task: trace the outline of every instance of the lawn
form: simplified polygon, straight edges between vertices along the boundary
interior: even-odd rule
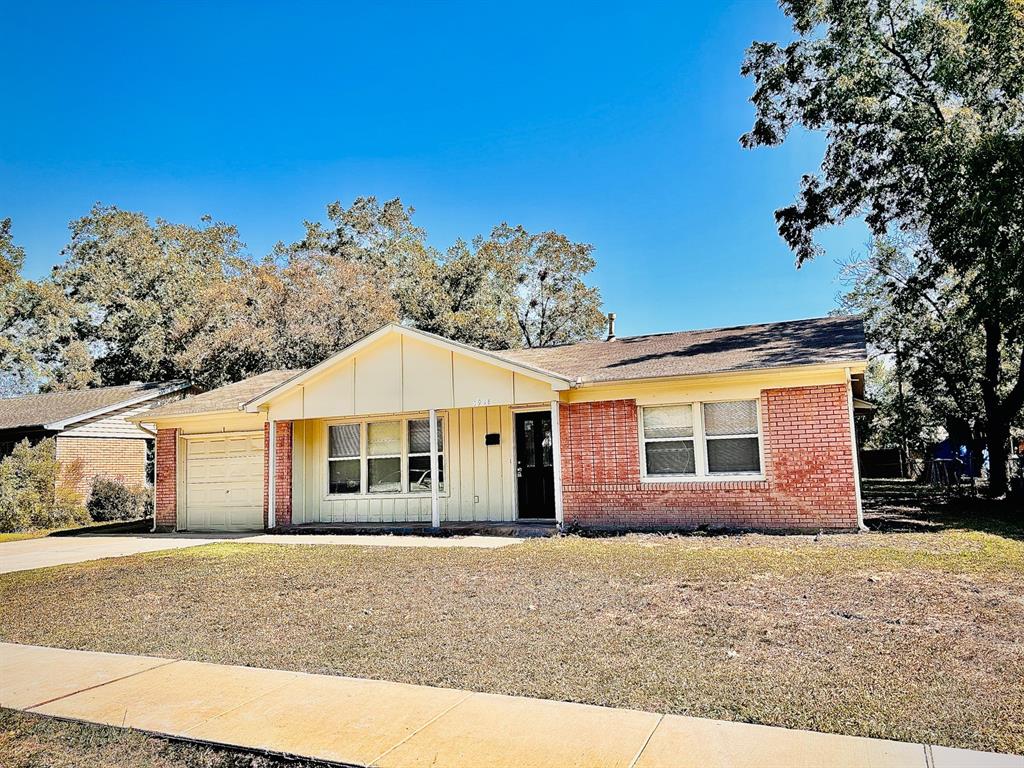
[[[326,764],[301,761],[286,761],[258,755],[186,743],[177,743],[124,729],[61,721],[45,717],[0,710],[0,765],[9,768],[325,768]]]
[[[237,544],[227,543],[0,576],[0,638],[7,641],[341,674],[567,700],[988,750],[1024,752],[1024,541],[1012,535],[950,528],[933,532],[787,537],[754,535],[711,537],[639,536],[535,540],[500,550],[432,550]]]

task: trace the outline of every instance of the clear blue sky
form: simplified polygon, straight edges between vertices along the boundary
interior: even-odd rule
[[[40,277],[58,260],[69,222],[97,201],[193,224],[203,213],[237,224],[251,254],[261,256],[277,241],[299,237],[302,219],[321,218],[326,202],[367,194],[404,199],[439,248],[505,221],[536,230],[552,228],[595,245],[599,265],[593,277],[626,334],[806,317],[829,312],[838,289],[836,260],[862,249],[867,235],[859,225],[826,235],[827,256],[799,271],[776,231],[772,211],[792,200],[801,173],[816,167],[822,144],[818,137],[800,136],[778,149],[742,151],[737,137],[751,125],[750,83],[738,75],[744,51],[753,39],[788,38],[790,28],[773,2],[611,3],[465,3],[34,3],[0,0],[5,31],[0,57],[4,95],[0,103],[0,215],[13,217],[15,238],[28,250],[28,275]]]

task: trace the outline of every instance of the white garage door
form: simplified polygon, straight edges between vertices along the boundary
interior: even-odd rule
[[[187,529],[194,531],[227,531],[263,529],[263,466],[264,438],[262,433],[239,434],[189,439],[187,445],[186,486],[186,503]]]

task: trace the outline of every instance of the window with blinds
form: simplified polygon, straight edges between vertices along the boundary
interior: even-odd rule
[[[328,494],[429,494],[431,490],[430,455],[430,432],[428,419],[393,419],[329,425],[327,433]],[[444,491],[444,418],[438,418],[438,489]]]
[[[756,400],[734,401],[641,407],[640,419],[642,472],[645,477],[662,478],[691,478],[757,474],[761,472],[758,404]]]

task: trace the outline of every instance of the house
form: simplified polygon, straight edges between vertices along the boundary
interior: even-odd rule
[[[544,521],[598,528],[687,528],[713,526],[771,530],[855,530],[862,523],[853,424],[854,400],[862,396],[866,354],[862,322],[855,317],[831,317],[789,322],[591,341],[549,348],[494,352],[482,350],[411,328],[389,324],[305,371],[274,371],[156,408],[143,417],[158,428],[156,525],[163,530],[250,530],[316,523],[380,524]]]
[[[152,444],[155,434],[128,418],[143,417],[150,408],[184,397],[190,385],[186,382],[174,381],[159,383],[141,383],[0,399],[0,458],[9,455],[17,443],[26,439],[33,445],[48,437],[55,437],[57,458],[65,463],[81,459],[83,473],[75,488],[87,499],[95,477],[117,479],[128,485],[144,485],[147,481],[147,446]]]
[[[397,324],[385,326],[306,371],[274,371],[154,409],[144,417],[158,429],[156,524],[162,530],[225,531],[336,523],[375,525],[406,523],[437,526],[458,522],[546,521],[597,528],[687,528],[713,526],[773,530],[855,530],[862,524],[853,425],[854,398],[862,397],[866,356],[862,321],[852,317],[831,317],[770,324],[620,338],[539,349],[489,352]]]

